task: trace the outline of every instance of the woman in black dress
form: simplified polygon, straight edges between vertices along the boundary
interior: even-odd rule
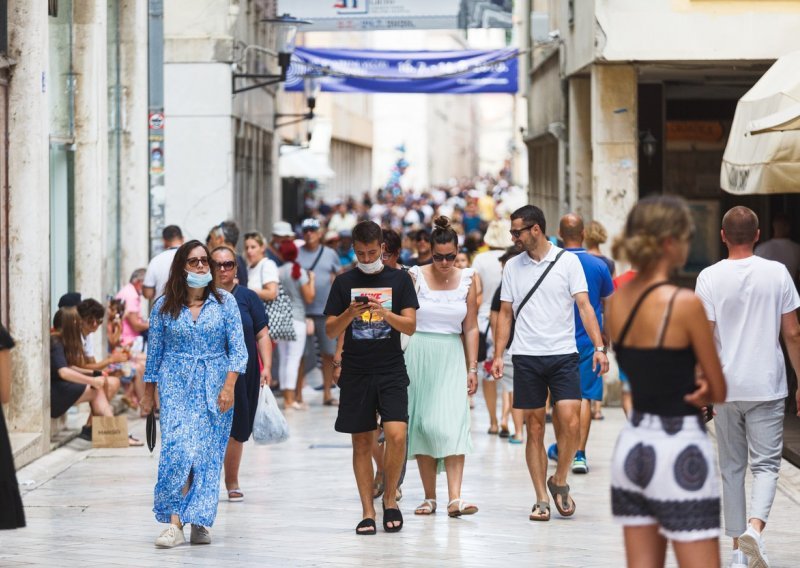
[[[2,410],[2,404],[8,403],[10,399],[11,380],[10,351],[14,346],[14,341],[4,327],[0,324],[0,530],[20,528],[25,526],[25,520],[23,508],[18,486],[9,438]]]
[[[237,379],[234,394],[234,417],[224,462],[225,480],[229,501],[242,501],[244,497],[238,478],[244,443],[249,439],[252,432],[258,401],[260,386],[269,385],[271,380],[272,348],[264,304],[255,292],[236,283],[237,263],[236,257],[232,249],[223,246],[213,249],[211,257],[216,267],[216,286],[229,292],[235,297],[241,314],[245,343],[248,354],[248,362],[246,372]],[[263,369],[259,372],[259,355]]]

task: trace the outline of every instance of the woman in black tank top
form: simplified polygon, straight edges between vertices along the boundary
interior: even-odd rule
[[[613,251],[617,259],[630,262],[637,271],[637,276],[614,294],[606,306],[605,329],[614,346],[620,367],[629,377],[633,401],[630,421],[619,435],[612,460],[612,509],[615,521],[623,525],[628,566],[663,566],[668,541],[672,540],[676,558],[681,567],[718,567],[720,563],[719,545],[720,501],[714,455],[700,410],[709,403],[724,401],[726,389],[720,363],[702,304],[692,292],[669,284],[669,276],[686,262],[693,228],[688,208],[682,199],[671,196],[658,196],[642,199],[629,214],[624,233],[614,244]]]

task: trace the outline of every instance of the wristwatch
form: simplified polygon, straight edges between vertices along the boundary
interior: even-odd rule
[[[595,346],[594,350],[595,352],[599,352],[605,354],[607,353],[607,346],[603,345],[604,346]]]

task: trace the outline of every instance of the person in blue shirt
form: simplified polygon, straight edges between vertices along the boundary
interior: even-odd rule
[[[574,213],[569,213],[560,219],[559,236],[563,241],[565,250],[577,255],[583,268],[588,286],[589,299],[601,328],[603,327],[603,303],[614,291],[613,281],[608,266],[601,258],[591,254],[583,247],[584,233],[584,224],[582,218]],[[592,402],[603,400],[603,377],[593,369],[592,361],[595,347],[584,327],[576,306],[575,311],[575,326],[576,342],[579,355],[579,365],[582,396],[580,418],[580,443],[572,464],[572,473],[588,473],[589,469],[586,457],[586,450],[592,419]],[[548,456],[552,459],[557,459],[557,445],[553,443],[548,450]]]

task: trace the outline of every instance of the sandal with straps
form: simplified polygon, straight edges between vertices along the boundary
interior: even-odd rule
[[[550,507],[549,502],[545,501],[537,501],[533,507],[529,516],[529,520],[534,521],[550,521]]]
[[[474,514],[478,512],[478,507],[473,504],[466,504],[463,499],[459,498],[454,499],[448,503],[448,516],[453,518],[458,517],[465,515],[470,515]],[[453,504],[457,504],[458,508],[455,510],[451,510],[450,508]]]
[[[415,509],[415,515],[431,515],[435,513],[437,508],[437,503],[435,499],[428,499],[426,498],[420,506]]]
[[[555,507],[562,516],[567,517],[571,516],[575,513],[576,505],[570,494],[570,490],[569,485],[560,486],[555,483],[553,475],[547,481],[547,486],[554,500]],[[569,508],[564,507],[565,503]]]

